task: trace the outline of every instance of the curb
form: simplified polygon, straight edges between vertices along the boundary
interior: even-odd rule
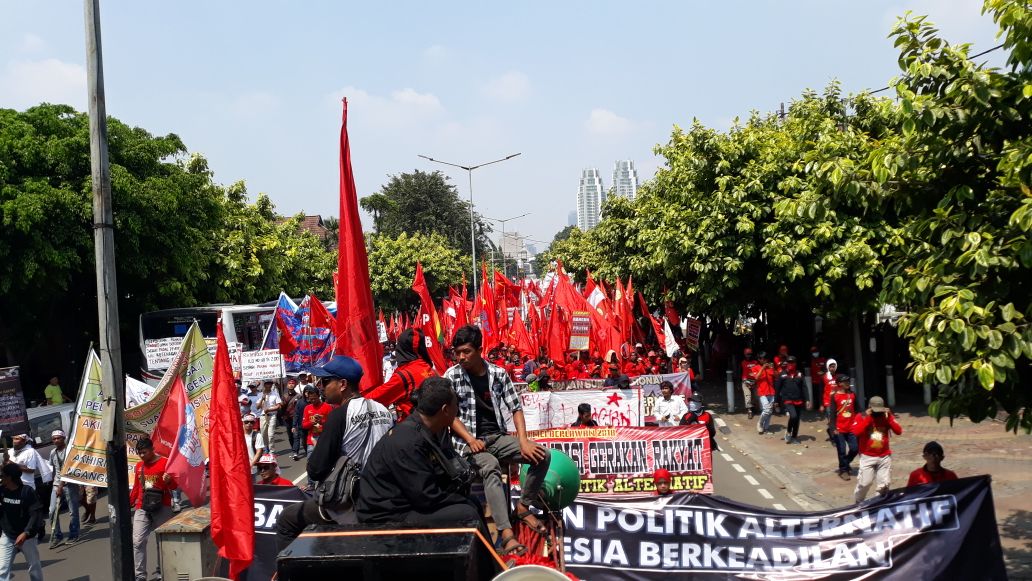
[[[797,473],[791,474],[782,466],[760,461],[764,456],[762,452],[746,439],[724,439],[727,443],[743,454],[756,460],[755,464],[761,472],[790,494],[795,502],[807,511],[820,511],[834,508],[829,504],[817,498],[820,488],[806,477],[806,482],[801,481],[804,477]],[[729,437],[733,432],[730,426],[720,416],[715,416],[715,421],[721,434]]]

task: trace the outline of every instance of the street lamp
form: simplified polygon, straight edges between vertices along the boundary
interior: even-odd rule
[[[472,166],[447,162],[435,159],[428,156],[419,154],[418,157],[425,159],[432,162],[459,168],[468,172],[469,190],[471,237],[472,271],[473,279],[473,291],[475,296],[477,289],[477,271],[475,247],[475,222],[473,204],[472,171],[485,166],[506,161],[522,154],[517,152],[506,157]]]
[[[484,216],[486,219],[500,223],[502,226],[502,233],[501,242],[503,265],[503,272],[507,277],[506,256],[504,251],[505,231],[505,224],[510,221],[530,215],[532,213],[528,212],[517,216],[505,219],[497,219]]]

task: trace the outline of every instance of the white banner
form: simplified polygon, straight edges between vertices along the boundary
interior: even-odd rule
[[[622,389],[560,391],[529,392],[520,394],[527,431],[568,427],[578,418],[577,408],[580,404],[586,403],[592,406],[592,417],[600,426],[613,427],[621,426],[634,427],[643,425],[640,388]],[[515,430],[510,421],[508,428],[511,432]]]
[[[241,353],[241,382],[246,385],[250,381],[258,381],[270,378],[282,378],[285,374],[282,357],[278,349],[267,349]]]

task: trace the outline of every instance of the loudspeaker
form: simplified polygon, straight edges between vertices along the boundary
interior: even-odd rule
[[[409,527],[395,523],[309,527],[277,557],[278,581],[297,581],[324,578],[339,578],[351,581],[390,581],[406,578],[425,580],[475,581],[492,579],[499,570],[474,521],[447,528],[432,529]]]

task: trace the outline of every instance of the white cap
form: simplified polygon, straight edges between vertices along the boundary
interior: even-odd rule
[[[256,417],[252,414],[245,414],[242,418],[243,423],[244,422],[249,421],[256,421]]]
[[[61,437],[65,437],[66,435],[64,431],[59,429],[57,430],[52,431],[51,436],[52,438]]]
[[[267,464],[278,465],[278,464],[274,455],[269,453],[264,453],[259,459],[258,464]]]

